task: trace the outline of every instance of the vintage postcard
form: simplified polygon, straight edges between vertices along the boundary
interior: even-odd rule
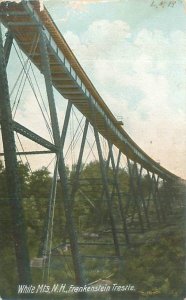
[[[186,150],[186,0],[0,0],[0,300],[48,299],[53,300],[89,299],[122,300],[186,300],[186,262],[185,241]]]

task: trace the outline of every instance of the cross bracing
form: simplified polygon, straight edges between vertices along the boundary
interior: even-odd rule
[[[85,281],[82,258],[92,259],[96,258],[95,253],[88,255],[79,250],[81,246],[92,244],[85,239],[94,239],[94,245],[100,246],[104,249],[113,244],[107,255],[97,257],[103,259],[123,259],[126,247],[134,246],[134,234],[140,234],[157,225],[169,224],[168,215],[171,215],[175,204],[180,208],[184,203],[177,201],[173,187],[181,182],[179,178],[161,166],[140,149],[121,126],[121,122],[116,119],[90,81],[62,36],[46,9],[40,11],[39,1],[22,1],[17,4],[13,2],[1,2],[0,7],[0,18],[2,23],[8,30],[4,46],[1,40],[1,70],[0,118],[4,152],[0,154],[5,157],[5,163],[8,175],[8,182],[11,186],[9,193],[10,203],[14,204],[12,209],[16,255],[20,283],[26,283],[31,281],[29,271],[29,259],[27,250],[26,231],[24,227],[24,220],[16,156],[53,153],[55,157],[55,166],[42,238],[39,253],[44,263],[44,272],[43,280],[47,282],[50,276],[50,269],[53,263],[53,256],[59,256],[52,252],[57,249],[62,253],[63,258],[71,257],[76,283],[83,285]],[[13,107],[11,107],[6,68],[8,64],[13,40],[17,43],[18,47],[29,60],[30,66],[22,62],[22,67],[25,78],[32,85],[31,78],[28,72],[32,62],[43,75],[48,102],[48,110],[49,124],[46,117],[43,113],[51,138],[51,142],[13,119]],[[62,189],[62,200],[64,207],[65,221],[63,233],[64,243],[57,246],[53,249],[52,244],[56,197],[58,182]],[[81,225],[85,213],[81,211],[78,220],[73,219],[73,210],[77,204],[76,197],[81,199],[100,221],[98,233],[81,233]],[[98,178],[83,177],[82,170],[91,153],[99,163],[100,170]],[[57,112],[53,87],[68,101],[61,133]],[[77,152],[77,158],[72,179],[68,178],[66,168],[66,156],[76,148]],[[24,151],[21,142],[20,135],[43,147],[43,150]],[[84,188],[89,186],[95,190],[95,197],[91,198]],[[121,182],[127,173],[126,185],[128,190],[122,190]],[[64,255],[63,245],[71,250],[71,255]],[[76,130],[70,120],[77,118],[77,126]],[[102,242],[95,242],[104,236],[109,236]],[[67,142],[70,127],[71,131],[69,146]],[[21,149],[17,149],[16,140],[21,144]],[[82,117],[78,119],[77,110]],[[95,203],[101,203],[98,209]],[[100,227],[104,223],[107,228]],[[86,150],[88,154],[84,160]],[[146,184],[148,189],[143,189]],[[101,193],[97,196],[96,191]]]

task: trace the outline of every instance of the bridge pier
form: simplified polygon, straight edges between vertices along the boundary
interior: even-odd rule
[[[150,228],[150,222],[148,214],[147,208],[143,194],[142,179],[142,172],[143,168],[141,165],[140,170],[140,172],[138,172],[137,164],[135,161],[134,165],[136,170],[137,180],[137,184],[139,197],[141,201],[142,207],[144,211],[145,221],[146,219],[147,228],[151,229]]]
[[[72,180],[72,187],[70,193],[70,207],[72,211],[73,209],[75,197],[76,194],[78,189],[79,179],[81,171],[83,155],[84,151],[87,134],[88,130],[89,122],[86,118],[83,134],[83,135],[80,148],[78,159],[74,176]],[[64,233],[64,240],[63,238],[64,243],[66,243],[66,239],[67,223],[65,224]],[[67,131],[67,126],[66,129]]]
[[[147,171],[148,176],[149,188],[149,196],[147,209],[148,209],[150,204],[151,198],[152,196],[152,200],[155,208],[156,214],[157,219],[159,223],[161,222],[160,217],[159,211],[156,199],[156,197],[154,189],[154,182],[153,175],[152,173],[152,178],[148,169]]]
[[[171,188],[170,187],[169,185],[168,187],[168,182],[165,180],[163,180],[163,194],[164,202],[168,211],[169,211],[169,214],[172,214],[173,210],[172,211],[172,206],[175,204],[174,201],[175,203],[174,198],[174,194]]]
[[[111,143],[108,142],[109,152],[111,159],[111,163],[113,171],[114,179],[114,185],[116,189],[118,205],[119,205],[119,210],[122,222],[122,225],[125,238],[126,242],[126,243],[129,247],[130,243],[130,240],[127,226],[126,215],[124,211],[123,205],[122,202],[121,193],[118,180],[118,174],[120,162],[121,155],[121,151],[120,150],[118,156],[117,161],[117,165],[115,165],[113,151],[112,152],[112,147]]]
[[[6,65],[8,61],[9,54],[5,57],[2,37],[1,26],[0,29],[0,117],[2,137],[3,142],[6,173],[9,202],[11,212],[12,234],[14,244],[16,259],[18,275],[18,280],[19,284],[31,284],[31,278],[30,267],[29,254],[27,244],[26,231],[22,203],[20,184],[18,169],[13,125],[11,109],[10,103],[8,83],[6,71]]]
[[[105,166],[102,154],[101,146],[98,132],[96,128],[94,126],[94,133],[96,141],[97,149],[99,158],[100,166],[101,173],[102,177],[103,186],[106,198],[107,205],[108,209],[111,226],[112,233],[114,244],[116,256],[120,257],[120,252],[118,239],[117,235],[115,222],[114,217],[112,211],[112,204],[109,190],[108,185],[108,179],[106,173]]]
[[[76,192],[77,192],[79,179],[82,163],[83,154],[85,146],[86,139],[88,130],[89,122],[86,118],[83,134],[83,135],[82,139],[79,153],[78,160],[76,167],[75,174],[73,179],[73,183],[71,193],[71,207],[73,207],[73,204]]]
[[[135,170],[135,164],[132,165],[129,158],[127,156],[128,173],[129,171],[130,192],[131,198],[133,202],[133,207],[132,222],[135,214],[135,209],[136,207],[140,226],[142,233],[144,230],[144,226],[141,209],[139,201],[138,192],[136,190],[136,174],[134,174]]]
[[[61,138],[60,135],[59,127],[55,103],[53,91],[49,58],[45,36],[41,27],[40,32],[40,52],[42,64],[42,69],[45,80],[46,89],[47,93],[52,127],[54,142],[58,150],[58,156],[59,160],[58,165],[58,172],[62,189],[64,206],[68,232],[70,241],[72,255],[76,279],[76,283],[81,286],[84,284],[84,280],[83,275],[80,259],[78,247],[76,232],[72,215],[70,202],[70,196],[66,171],[66,167],[64,162],[63,151],[63,141],[64,137],[63,133],[66,134],[66,130],[64,130]],[[70,112],[70,105],[69,107],[69,112],[68,112],[65,125],[67,126],[69,120]]]
[[[158,176],[156,181],[155,182],[155,186],[157,197],[159,204],[161,215],[163,223],[164,222],[166,222],[167,218],[167,214],[168,212],[167,207],[164,206],[166,205],[164,199],[162,199],[162,197],[160,193],[159,181],[160,177]]]

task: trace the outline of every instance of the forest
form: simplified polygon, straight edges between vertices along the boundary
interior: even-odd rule
[[[74,221],[77,231],[84,275],[87,284],[100,279],[123,285],[131,284],[135,286],[135,292],[116,297],[116,293],[113,298],[105,297],[104,299],[182,299],[185,295],[185,232],[184,211],[182,205],[175,205],[168,216],[168,202],[164,203],[166,218],[166,222],[158,222],[152,205],[150,203],[149,212],[151,227],[141,230],[135,214],[129,227],[130,245],[127,244],[123,235],[119,212],[115,194],[112,188],[112,170],[108,169],[110,191],[113,195],[112,200],[112,209],[117,225],[121,254],[121,259],[111,257],[115,255],[110,227],[110,222],[106,202],[103,196],[104,193],[98,161],[94,161],[83,166],[77,191],[72,204]],[[52,176],[46,168],[31,171],[28,165],[19,162],[18,168],[21,186],[21,193],[24,211],[33,283],[41,283],[46,273],[41,267],[34,266],[35,258],[43,258],[50,193],[52,182]],[[0,218],[0,295],[9,299],[16,299],[17,275],[13,241],[12,236],[10,206],[8,195],[4,164],[0,161],[0,199],[1,203]],[[50,268],[47,279],[48,283],[52,284],[59,282],[74,283],[74,276],[65,217],[60,183],[57,181],[57,188],[51,242]],[[123,206],[126,210],[126,199],[130,189],[130,183],[128,171],[121,168],[118,175],[122,196]],[[148,198],[148,190],[149,180],[144,175],[142,182],[144,198]],[[75,167],[71,170],[67,169],[69,189],[72,189]],[[177,190],[177,197],[184,199],[184,193]],[[164,193],[163,185],[159,192]],[[132,209],[128,214],[132,214]],[[49,255],[45,251],[45,256]]]

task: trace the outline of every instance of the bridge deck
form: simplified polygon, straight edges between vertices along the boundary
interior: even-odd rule
[[[86,116],[92,124],[97,126],[98,130],[106,139],[110,141],[131,159],[143,165],[143,167],[165,179],[177,179],[177,177],[161,166],[147,155],[129,136],[111,112],[89,79],[85,73],[60,32],[46,9],[40,10],[40,6],[38,1],[21,1],[20,3],[10,2],[2,2],[0,5],[0,20],[11,32],[18,45],[37,67],[42,73],[42,59],[40,51],[39,36],[41,28],[44,30],[47,41],[53,85],[63,97],[70,100],[84,116]]]

